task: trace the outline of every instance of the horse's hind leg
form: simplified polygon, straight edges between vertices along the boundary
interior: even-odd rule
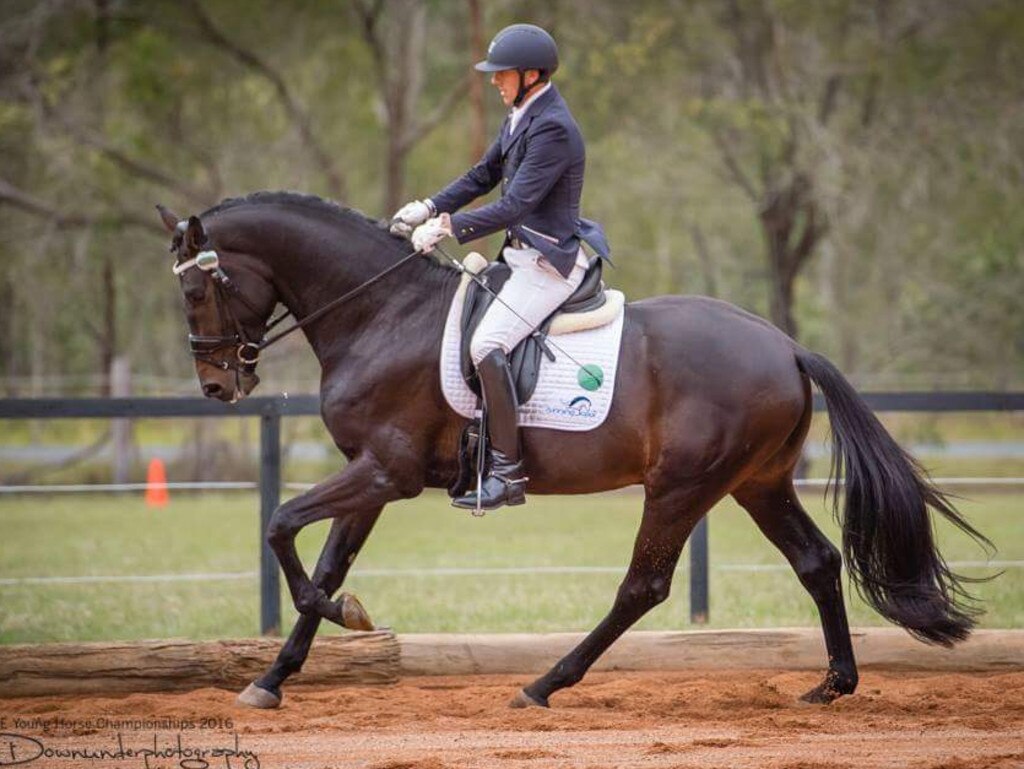
[[[841,557],[839,552],[820,531],[801,505],[787,471],[784,477],[767,480],[750,481],[734,492],[734,497],[748,512],[760,529],[788,560],[798,577],[817,605],[823,629],[828,659],[828,671],[822,683],[802,696],[803,700],[814,703],[828,703],[845,694],[851,694],[856,688],[858,677],[841,587]]]
[[[311,579],[313,584],[324,591],[330,597],[342,585],[353,560],[368,536],[382,508],[364,514],[350,515],[334,519],[326,542],[322,550]],[[291,675],[299,671],[307,658],[313,641],[322,619],[318,614],[299,615],[288,638],[270,669],[239,695],[240,704],[261,708],[276,708],[281,702],[281,684]]]
[[[609,613],[586,638],[547,673],[522,690],[512,702],[512,707],[547,706],[550,695],[556,691],[577,684],[596,660],[608,647],[647,612],[668,597],[675,567],[686,540],[698,520],[721,498],[722,492],[699,488],[656,496],[648,494],[630,565]]]

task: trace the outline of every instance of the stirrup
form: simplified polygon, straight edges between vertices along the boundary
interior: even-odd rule
[[[486,497],[487,503],[481,498],[479,487],[462,496],[452,500],[452,506],[461,509],[470,509],[476,517],[482,516],[486,511],[495,510],[504,506],[515,506],[525,504],[526,500],[526,495],[525,491],[529,478],[525,476],[515,479],[508,479],[492,474],[483,479],[483,485],[497,482],[502,484],[503,488]]]

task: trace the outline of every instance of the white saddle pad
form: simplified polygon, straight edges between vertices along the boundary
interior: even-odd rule
[[[613,321],[597,328],[549,337],[548,346],[556,357],[554,362],[543,356],[536,388],[530,400],[519,408],[519,425],[523,427],[538,427],[570,431],[586,431],[598,427],[606,418],[612,402],[624,319],[624,310],[620,309]],[[459,415],[470,419],[478,414],[477,397],[468,387],[462,378],[460,361],[461,335],[460,324],[466,291],[458,290],[452,302],[445,325],[440,362],[442,389],[448,403]],[[585,372],[573,359],[587,367]]]

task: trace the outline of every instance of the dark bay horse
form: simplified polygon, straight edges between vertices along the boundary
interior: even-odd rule
[[[854,691],[858,678],[842,593],[840,556],[802,507],[791,480],[812,418],[811,382],[824,393],[833,429],[833,473],[845,476],[844,500],[835,499],[847,569],[861,594],[879,613],[925,642],[949,645],[968,637],[978,611],[935,547],[929,507],[977,540],[987,542],[952,506],[892,438],[837,369],[826,359],[801,347],[769,323],[720,300],[667,295],[627,304],[614,404],[606,421],[591,433],[525,429],[524,453],[530,493],[584,494],[643,483],[644,510],[630,565],[607,616],[574,650],[517,695],[514,705],[546,705],[552,693],[577,683],[602,653],[646,612],[667,598],[679,554],[696,523],[723,497],[731,494],[790,563],[819,609],[829,664],[823,681],[803,698],[824,703]],[[417,256],[303,329],[322,367],[322,419],[348,462],[339,472],[276,510],[267,532],[300,617],[272,667],[239,697],[243,703],[265,708],[279,705],[283,680],[301,668],[322,618],[343,623],[340,601],[332,600],[386,503],[450,484],[457,473],[456,449],[465,422],[448,407],[442,394],[438,365],[443,326],[460,272]],[[161,207],[176,258],[202,391],[227,402],[243,396],[255,385],[255,356],[246,351],[245,340],[260,340],[278,301],[300,319],[398,263],[413,249],[361,214],[317,198],[290,193],[257,193],[228,201],[184,222]],[[295,551],[295,536],[304,526],[329,517],[334,523],[311,578]],[[231,291],[211,271],[181,268],[201,252],[215,251]]]

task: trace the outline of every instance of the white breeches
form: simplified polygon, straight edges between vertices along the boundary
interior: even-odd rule
[[[498,294],[501,301],[493,300],[471,339],[470,354],[475,365],[496,349],[502,349],[506,355],[522,340],[530,334],[578,288],[586,273],[587,257],[582,248],[578,252],[576,262],[568,279],[564,278],[538,250],[531,248],[516,249],[507,246],[502,254],[512,273]],[[510,312],[506,305],[516,312]]]

